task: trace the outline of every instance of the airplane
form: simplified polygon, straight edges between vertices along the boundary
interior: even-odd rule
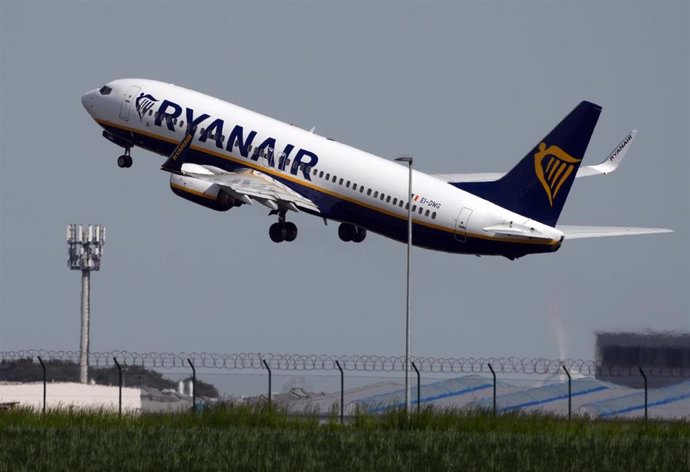
[[[302,212],[339,223],[338,234],[341,241],[361,243],[369,231],[406,243],[408,216],[412,219],[412,241],[415,246],[451,253],[504,256],[512,260],[530,254],[556,252],[566,239],[671,232],[667,229],[576,226],[556,226],[573,181],[578,177],[608,174],[616,170],[637,134],[631,130],[599,165],[580,166],[602,107],[583,100],[506,174],[453,174],[431,175],[388,160],[305,130],[187,88],[153,80],[131,78],[115,80],[82,95],[83,107],[103,130],[104,137],[125,150],[116,161],[120,168],[132,167],[131,149],[136,146],[167,157],[160,170],[170,172],[170,187],[175,195],[218,212],[256,203],[267,207],[278,220],[269,227],[269,236],[273,242],[294,241],[298,234],[297,225],[287,220],[288,212]]]

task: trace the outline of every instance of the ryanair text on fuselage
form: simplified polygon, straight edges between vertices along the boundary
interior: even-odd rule
[[[290,159],[290,155],[295,149],[294,144],[286,144],[278,155],[278,161],[276,165],[274,154],[276,147],[276,138],[268,137],[254,147],[253,142],[257,135],[257,131],[251,130],[245,135],[244,127],[239,124],[235,124],[227,137],[227,143],[224,145],[224,132],[225,120],[212,117],[206,113],[196,114],[192,108],[184,107],[184,118],[186,122],[186,129],[190,130],[212,120],[202,128],[199,137],[199,142],[205,142],[210,139],[215,142],[216,147],[231,152],[235,149],[241,156],[256,161],[261,157],[265,157],[269,166],[285,172]],[[173,120],[180,119],[183,113],[183,107],[179,104],[166,99],[161,102],[155,114],[154,125],[162,128],[164,120],[169,131],[175,131]],[[310,180],[310,169],[315,167],[319,159],[315,153],[299,147],[290,166],[289,173],[296,176],[300,170],[305,180]],[[143,93],[136,100],[136,106],[140,119],[157,99]],[[148,105],[142,115],[141,110]]]

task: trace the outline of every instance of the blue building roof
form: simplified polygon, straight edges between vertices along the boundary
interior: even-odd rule
[[[560,401],[567,401],[568,397],[568,386],[567,382],[526,389],[525,390],[497,397],[497,412],[511,412],[531,407],[538,408],[543,407],[553,402]],[[572,381],[572,393],[571,398],[577,398],[586,395],[607,390],[609,387],[604,383],[591,378],[581,378]],[[492,406],[492,399],[481,399],[471,405],[483,408],[488,408]]]
[[[493,384],[491,379],[475,375],[468,376],[421,385],[420,404],[426,404],[440,400],[450,398],[466,397],[481,391],[488,390],[489,394],[492,390]],[[360,407],[371,413],[378,413],[393,409],[404,407],[404,389],[400,389],[392,392],[373,396],[354,402]],[[411,390],[411,403],[416,405],[417,397],[416,385],[413,384]],[[507,385],[499,381],[498,385]],[[466,401],[468,402],[474,399],[474,396]]]
[[[632,413],[641,414],[644,410],[644,391],[640,390],[623,396],[593,402],[583,406],[583,412],[585,413],[604,418]],[[684,408],[678,408],[679,414],[670,416],[690,416],[690,380],[683,383],[648,390],[648,411],[666,406],[682,406],[688,405]],[[670,415],[662,415],[667,417]]]

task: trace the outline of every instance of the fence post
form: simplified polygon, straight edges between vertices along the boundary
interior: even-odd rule
[[[117,361],[116,357],[112,357],[118,370],[118,411],[119,416],[123,415],[122,414],[122,391],[123,381],[121,365]]]
[[[417,379],[417,395],[416,410],[419,415],[420,410],[421,394],[421,383],[420,372],[417,367],[413,361],[411,364],[416,373]]]
[[[643,367],[638,367],[644,381],[644,419],[646,423],[648,419],[648,386],[647,377],[645,373],[642,368]]]
[[[571,384],[572,382],[571,375],[565,365],[561,365],[563,369],[567,375],[568,379],[568,419],[571,420],[571,405],[572,391]]]
[[[42,372],[43,392],[43,403],[42,410],[44,416],[46,412],[46,367],[40,356],[37,356],[40,364],[41,364],[42,368]]]
[[[496,374],[491,364],[492,363],[488,363],[488,366],[492,374],[493,380],[493,406],[492,408],[493,416],[496,416],[496,403],[497,383]]]
[[[270,412],[272,405],[272,372],[268,364],[265,359],[261,359],[264,366],[268,372],[268,406],[269,412]]]
[[[344,373],[342,367],[337,359],[335,362],[340,372],[340,422],[342,426],[344,423]]]
[[[189,358],[187,359],[188,363],[192,369],[192,375],[193,373],[192,380],[192,411],[196,413],[196,393],[197,389],[196,382],[196,372],[195,367],[192,361]]]

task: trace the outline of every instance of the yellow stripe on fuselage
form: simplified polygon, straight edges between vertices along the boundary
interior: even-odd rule
[[[402,214],[395,213],[383,208],[378,207],[345,195],[315,185],[310,181],[305,181],[298,179],[291,175],[278,172],[273,169],[262,167],[252,162],[247,162],[244,158],[240,158],[213,150],[193,145],[190,149],[229,161],[245,167],[250,167],[261,172],[280,178],[331,196],[369,209],[373,211],[406,221],[407,217],[407,211]],[[121,125],[105,120],[96,120],[101,126],[109,126],[127,131],[144,135],[148,137],[173,144],[179,144],[177,140],[146,131]],[[546,243],[539,241],[517,241],[513,239],[496,237],[471,232],[467,232],[466,236],[484,240],[504,242],[515,244],[546,245],[556,245],[560,242],[553,240]],[[456,235],[455,229],[412,218],[414,224]]]

